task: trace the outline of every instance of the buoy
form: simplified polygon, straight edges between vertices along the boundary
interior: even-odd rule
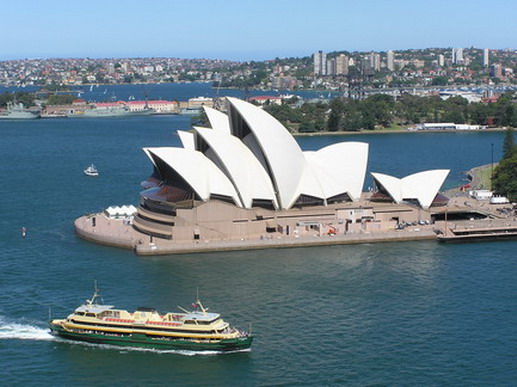
[[[21,232],[23,238],[27,237],[26,236],[27,229],[24,227],[22,227]]]

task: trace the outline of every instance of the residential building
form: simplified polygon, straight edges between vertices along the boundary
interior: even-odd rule
[[[463,48],[453,48],[452,51],[452,63],[455,64],[463,64],[464,59],[463,56]]]
[[[348,75],[348,71],[349,59],[346,55],[342,54],[340,54],[335,60],[335,65],[336,75]]]
[[[438,57],[438,64],[440,67],[444,67],[445,63],[445,58],[443,54],[439,54]]]
[[[394,71],[394,52],[391,50],[390,49],[387,53],[387,66],[388,70],[393,71]]]
[[[332,59],[327,59],[327,75],[335,75],[336,73],[336,59],[334,58],[330,58]]]
[[[502,79],[503,77],[503,68],[501,64],[493,64],[490,68],[490,76],[495,78]]]
[[[370,65],[371,68],[375,71],[380,71],[380,65],[381,63],[380,58],[380,54],[372,52],[369,57]]]
[[[490,67],[489,66],[489,49],[487,48],[485,48],[483,52],[483,66],[486,68]]]
[[[314,75],[327,75],[327,64],[326,53],[320,50],[314,54]]]

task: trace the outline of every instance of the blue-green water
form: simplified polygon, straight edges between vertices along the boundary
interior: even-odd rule
[[[154,116],[123,119],[44,120],[0,123],[0,171],[2,177],[0,211],[0,385],[10,385],[374,385],[514,385],[517,378],[515,355],[517,351],[517,267],[514,242],[443,245],[432,242],[421,242],[137,258],[132,252],[90,244],[75,237],[72,220],[85,213],[138,201],[139,183],[151,173],[151,165],[140,148],[180,144],[175,130],[189,128],[188,117]],[[195,298],[197,286],[204,303],[237,326],[247,329],[250,322],[256,338],[251,352],[221,355],[131,350],[73,343],[52,338],[45,327],[50,306],[54,317],[64,316],[91,295],[94,280],[98,280],[105,302],[129,309],[149,305],[164,311],[187,305]],[[370,143],[369,170],[401,175],[429,168],[452,168],[447,185],[460,184],[463,170],[491,162],[491,143],[498,160],[503,136],[499,133],[442,134],[400,134],[333,137],[309,137],[298,139],[305,149],[314,149],[336,141],[366,141]],[[95,179],[85,177],[81,171],[93,161],[102,175]],[[29,229],[26,240],[19,235],[22,225]]]

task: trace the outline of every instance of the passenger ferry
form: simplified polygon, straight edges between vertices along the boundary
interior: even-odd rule
[[[53,334],[69,339],[101,344],[162,349],[167,349],[201,351],[236,351],[250,348],[254,337],[250,334],[232,327],[221,318],[219,314],[209,312],[198,299],[192,304],[195,310],[191,311],[180,308],[185,313],[167,313],[162,315],[153,308],[139,308],[133,313],[98,303],[99,294],[97,288],[92,298],[79,307],[65,319],[55,319],[50,321],[49,325]]]

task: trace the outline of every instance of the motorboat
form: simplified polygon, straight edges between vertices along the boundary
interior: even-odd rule
[[[95,177],[99,175],[98,171],[94,165],[95,164],[92,164],[83,171],[85,175]]]

